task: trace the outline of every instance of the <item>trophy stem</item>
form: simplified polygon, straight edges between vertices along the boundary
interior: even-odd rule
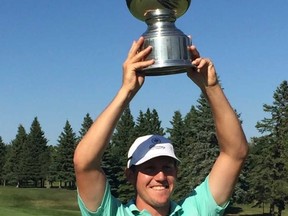
[[[157,9],[146,12],[145,17],[145,21],[148,26],[147,30],[143,33],[144,41],[142,48],[143,49],[149,46],[153,47],[151,53],[147,56],[146,60],[152,59],[156,60],[154,64],[142,70],[145,74],[149,76],[164,75],[186,72],[187,68],[191,67],[190,54],[188,48],[191,44],[191,40],[180,30],[175,26],[176,16],[174,11],[169,9]]]
[[[163,23],[167,22],[174,23],[176,20],[175,12],[173,10],[167,9],[155,9],[157,10],[152,10],[145,13],[145,21],[148,26],[148,28],[152,26],[151,25],[158,23]]]

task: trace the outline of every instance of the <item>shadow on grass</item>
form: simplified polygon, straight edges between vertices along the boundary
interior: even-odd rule
[[[237,207],[229,206],[225,211],[225,215],[228,215],[226,216],[231,215],[239,215],[239,213],[243,212],[243,209],[241,207]]]
[[[269,213],[259,214],[241,214],[242,211],[243,213],[243,209],[240,207],[235,207],[231,206],[227,208],[224,215],[227,216],[239,216],[237,215],[246,216],[270,216],[270,214]]]
[[[225,214],[225,216],[272,216],[268,213],[263,213],[265,214]]]

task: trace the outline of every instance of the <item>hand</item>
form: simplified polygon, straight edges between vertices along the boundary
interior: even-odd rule
[[[201,90],[205,92],[206,88],[212,87],[218,84],[218,81],[216,71],[214,65],[210,59],[206,58],[201,58],[199,53],[195,46],[191,45],[193,46],[188,47],[191,55],[191,62],[193,66],[193,67],[188,70],[187,75],[196,85],[198,85]]]
[[[145,79],[145,75],[142,73],[136,72],[138,71],[153,64],[155,60],[145,60],[145,59],[152,49],[152,47],[150,46],[141,51],[139,51],[144,41],[144,37],[140,37],[137,41],[134,41],[132,45],[128,54],[127,58],[123,64],[123,81],[122,86],[126,88],[127,88],[128,91],[136,92],[140,89],[143,84]]]

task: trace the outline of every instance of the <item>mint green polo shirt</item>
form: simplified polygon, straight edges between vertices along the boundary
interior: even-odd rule
[[[217,205],[210,191],[207,177],[204,182],[194,189],[190,195],[180,202],[178,203],[171,201],[171,207],[170,211],[169,216],[214,216],[223,215],[225,209],[228,205],[228,202],[222,207]],[[89,211],[85,206],[79,194],[78,195],[78,203],[82,216],[136,216],[152,216],[149,212],[145,210],[139,211],[136,206],[134,200],[129,201],[128,203],[124,205],[118,200],[112,196],[109,183],[107,181],[104,196],[101,205],[96,212]]]

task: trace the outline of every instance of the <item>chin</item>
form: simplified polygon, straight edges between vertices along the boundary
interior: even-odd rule
[[[170,205],[170,197],[166,198],[162,199],[164,198],[161,199],[155,199],[154,202],[155,207],[164,207],[168,205]]]

